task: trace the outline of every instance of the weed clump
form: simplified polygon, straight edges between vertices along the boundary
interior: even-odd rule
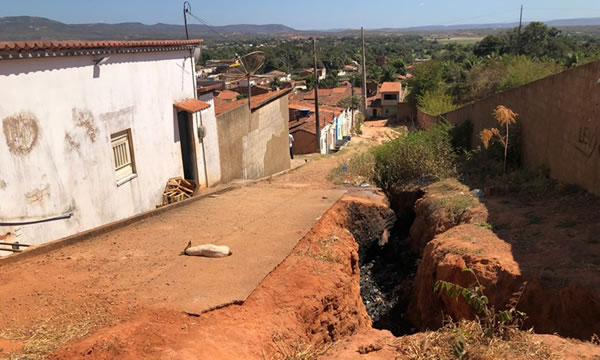
[[[439,124],[427,130],[422,130],[410,133],[403,137],[399,137],[372,149],[375,163],[373,174],[375,182],[384,189],[390,189],[392,185],[424,180],[436,180],[456,176],[455,155],[452,146],[450,132],[451,126],[446,124]]]

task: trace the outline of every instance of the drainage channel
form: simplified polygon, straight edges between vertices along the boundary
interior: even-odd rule
[[[418,331],[407,319],[406,315],[411,297],[413,293],[413,284],[417,269],[419,257],[409,251],[408,237],[410,227],[415,219],[414,204],[423,194],[419,191],[389,195],[393,210],[396,215],[385,244],[381,246],[381,241],[374,241],[369,244],[360,244],[362,252],[360,250],[361,295],[367,311],[373,322],[373,328],[389,330],[396,336],[412,334]]]

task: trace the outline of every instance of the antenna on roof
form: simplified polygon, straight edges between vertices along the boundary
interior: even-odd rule
[[[186,39],[189,40],[189,36],[187,18],[187,14],[190,13],[191,13],[191,4],[187,1],[185,1],[183,5],[183,9],[184,21],[185,27]]]
[[[263,65],[265,61],[265,54],[261,51],[255,51],[240,57],[238,55],[236,63],[230,65],[228,70],[225,74],[225,78],[229,83],[247,79],[248,95],[248,106],[251,111],[251,79]]]

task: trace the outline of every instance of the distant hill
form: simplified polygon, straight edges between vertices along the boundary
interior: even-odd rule
[[[403,28],[397,28],[377,29],[380,31],[395,32],[399,31],[404,32],[438,31],[472,30],[491,29],[500,29],[513,28],[519,25],[518,21],[509,23],[499,23],[477,24],[466,24],[450,25],[446,26],[442,25],[437,25]],[[564,19],[560,20],[543,21],[546,25],[553,27],[565,27],[588,26],[600,26],[600,17],[598,18]],[[526,21],[524,25],[529,24]]]
[[[0,41],[49,40],[112,40],[183,39],[185,32],[183,25],[159,24],[149,25],[138,23],[128,23],[108,24],[104,23],[88,24],[66,24],[45,18],[21,16],[23,17],[0,17]],[[336,34],[341,35],[355,33],[356,30],[346,29],[302,31],[280,24],[257,25],[243,24],[220,26],[214,26],[213,30],[203,25],[193,24],[189,26],[190,38],[213,38],[219,36],[216,32],[225,36],[238,35],[257,36],[262,35],[273,36],[277,35],[312,34]],[[368,29],[372,33],[407,33],[430,32],[444,32],[492,29],[503,29],[515,27],[518,23],[498,23],[494,24],[469,24],[445,26],[427,26],[404,28]],[[574,19],[554,20],[545,22],[550,26],[566,28],[600,26],[600,18],[588,18],[584,19]]]
[[[126,40],[165,39],[183,39],[186,31],[182,25],[159,24],[149,25],[138,23],[129,23],[107,24],[103,23],[91,24],[66,24],[45,18],[35,17],[0,17],[0,41],[49,40]],[[216,32],[226,35],[240,34],[251,35],[275,35],[273,34],[296,32],[292,28],[278,24],[256,25],[240,24],[236,25],[218,26],[213,27]],[[189,26],[190,37],[195,38],[213,37],[218,35],[207,26],[194,24]]]

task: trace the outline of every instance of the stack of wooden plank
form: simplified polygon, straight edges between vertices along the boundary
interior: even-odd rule
[[[194,194],[198,186],[195,182],[190,180],[186,180],[180,177],[176,177],[168,180],[167,184],[164,191],[161,206],[163,206],[181,201],[192,197]]]

